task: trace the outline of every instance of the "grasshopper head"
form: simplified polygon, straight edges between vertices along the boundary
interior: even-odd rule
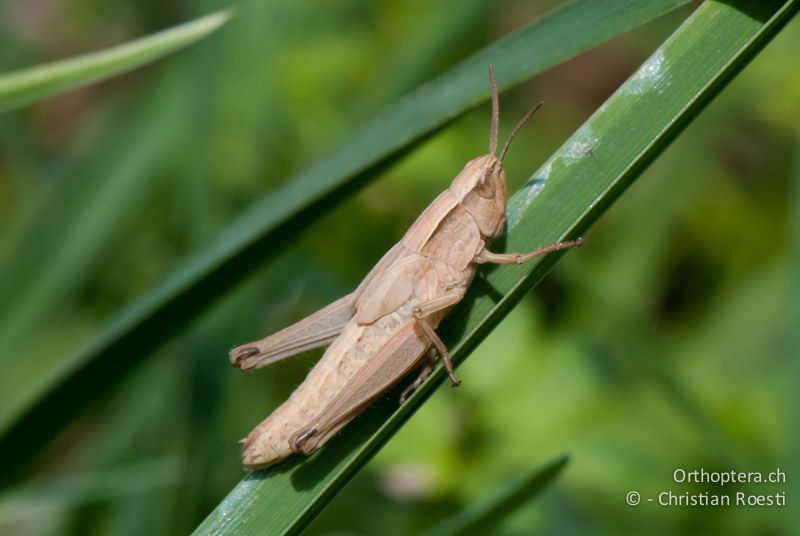
[[[473,218],[483,237],[490,239],[496,238],[502,232],[505,219],[506,200],[507,192],[505,173],[501,161],[495,156],[490,154],[473,159],[465,167],[455,178],[450,186],[450,190],[456,197],[462,206]]]
[[[498,156],[499,95],[493,69],[490,64],[489,68],[492,108],[492,118],[489,147],[490,153],[470,161],[454,180],[450,186],[450,190],[456,197],[467,212],[471,215],[484,238],[491,239],[496,238],[503,230],[507,197],[506,179],[502,162],[513,138],[542,104],[538,103],[527,113],[513,129]]]
[[[489,154],[481,156],[469,162],[453,181],[449,188],[467,212],[471,215],[484,238],[491,240],[503,232],[503,225],[506,219],[506,173],[503,167],[503,160],[514,137],[542,104],[541,102],[532,108],[513,129],[498,157],[497,154],[497,133],[500,120],[500,98],[497,91],[497,82],[494,77],[494,69],[489,64],[489,83],[491,87],[492,105],[492,128],[489,134]]]

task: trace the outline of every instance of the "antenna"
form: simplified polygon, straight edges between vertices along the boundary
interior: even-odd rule
[[[533,106],[518,123],[511,132],[503,148],[498,160],[502,161],[507,152],[511,142],[519,131],[530,119],[533,115],[544,103],[540,101],[540,102]],[[495,147],[496,145],[496,132],[495,134]]]
[[[496,155],[498,140],[499,116],[499,100],[497,84],[492,63],[489,66],[489,74],[491,90],[492,112],[492,119],[491,124],[489,149],[492,156]]]

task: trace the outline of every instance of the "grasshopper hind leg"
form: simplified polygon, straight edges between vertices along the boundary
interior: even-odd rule
[[[365,408],[418,366],[430,347],[430,342],[414,327],[415,321],[406,323],[398,332],[390,336],[366,364],[341,388],[336,396],[326,404],[323,410],[312,419],[308,420],[289,437],[289,446],[292,451],[309,454],[318,449]]]
[[[300,431],[293,435],[289,441],[291,450],[295,453],[302,453],[309,454],[313,452],[331,436],[335,434],[342,427],[349,422],[349,418],[337,424],[334,428],[327,430],[322,435],[318,426],[313,426]],[[438,351],[435,347],[431,347],[427,352],[424,364],[419,374],[412,383],[407,386],[400,395],[399,404],[405,403],[410,396],[419,388],[430,375],[433,370]]]
[[[346,324],[355,313],[356,293],[351,293],[321,309],[302,320],[278,332],[260,340],[245,344],[233,349],[230,353],[230,357],[232,365],[243,370],[251,370],[263,367],[278,361],[314,348],[331,344],[340,334]]]

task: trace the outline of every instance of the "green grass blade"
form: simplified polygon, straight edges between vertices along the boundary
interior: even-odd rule
[[[496,531],[499,524],[509,515],[549,486],[560,474],[568,462],[568,457],[564,456],[534,470],[527,475],[510,484],[503,490],[483,502],[470,507],[424,532],[422,536],[451,536],[467,534],[490,534]]]
[[[800,0],[752,3],[743,1],[705,2],[605,104],[569,139],[509,202],[508,250],[523,251],[583,232],[732,78],[770,40],[800,7]],[[371,407],[320,452],[301,463],[297,459],[246,477],[198,528],[195,534],[298,534],[445,378],[440,369],[408,402],[398,409],[394,392]],[[547,271],[558,256],[553,254],[528,267],[498,267],[479,280],[468,301],[456,309],[441,330],[455,361],[461,361]]]
[[[40,371],[48,370],[59,356],[40,356],[37,368],[18,358],[20,354],[35,354],[31,344],[47,315],[64,304],[64,298],[99,257],[104,245],[117,239],[127,216],[136,212],[158,178],[157,166],[175,145],[184,125],[181,103],[189,84],[178,76],[169,76],[160,81],[146,99],[130,106],[134,116],[117,135],[109,136],[100,143],[95,157],[69,166],[58,178],[77,176],[81,181],[54,180],[44,201],[37,207],[30,226],[11,237],[6,249],[10,254],[0,265],[0,333],[0,367],[5,372],[0,378],[0,422],[5,418],[8,402],[17,400],[43,379]]]
[[[105,50],[65,60],[0,75],[0,112],[20,107],[45,98],[90,84],[130,70],[153,61],[190,44],[208,35],[225,23],[231,16],[231,12],[227,10],[218,12],[149,36]]]
[[[19,397],[6,403],[0,425],[0,451],[10,467],[21,467],[59,430],[81,410],[111,388],[135,363],[199,314],[208,305],[313,221],[326,209],[424,137],[487,97],[486,67],[492,62],[503,87],[507,87],[597,44],[686,3],[686,0],[606,0],[573,2],[485,48],[446,73],[417,90],[375,118],[342,147],[290,179],[279,190],[257,202],[226,230],[219,239],[170,275],[145,296],[115,317],[86,348],[63,359],[56,368],[41,371],[41,380],[27,390],[21,386]]]

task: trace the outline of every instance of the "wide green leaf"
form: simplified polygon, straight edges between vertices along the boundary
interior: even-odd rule
[[[642,171],[730,80],[770,40],[800,7],[800,0],[773,1],[756,3],[742,1],[706,2],[641,66],[595,114],[556,152],[509,202],[507,250],[524,251],[561,239],[581,235]],[[394,392],[374,405],[319,452],[306,460],[292,460],[246,477],[199,527],[196,534],[296,534],[304,528],[334,495],[376,452],[444,379],[444,372],[440,369],[407,403],[398,408]],[[559,255],[551,255],[525,268],[510,266],[485,271],[466,301],[453,312],[441,330],[455,361],[461,361],[550,268]]]
[[[202,38],[217,29],[231,17],[231,12],[226,10],[209,15],[116,47],[57,62],[24,69],[0,75],[0,112],[20,107],[45,98],[90,84],[130,70],[163,57]]]
[[[0,413],[0,451],[10,466],[21,468],[78,412],[111,388],[127,371],[246,275],[354,188],[361,185],[421,139],[487,97],[486,66],[493,63],[502,87],[508,87],[615,35],[643,23],[687,2],[683,0],[575,1],[483,49],[449,71],[405,97],[379,115],[339,149],[288,180],[283,187],[250,206],[217,240],[168,276],[141,299],[122,311],[83,349],[60,360],[57,367],[41,370],[35,382],[18,386],[14,399],[6,400]]]

